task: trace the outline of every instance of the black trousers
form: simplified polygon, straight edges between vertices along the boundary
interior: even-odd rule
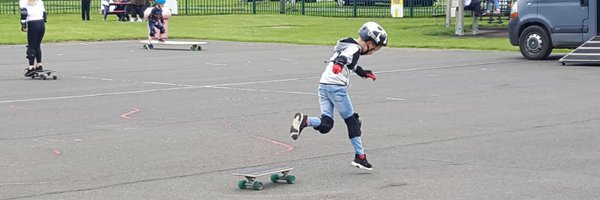
[[[144,10],[145,12],[146,6],[144,5],[131,5],[131,12],[130,12],[132,17],[136,18],[136,13],[139,19],[143,19],[144,15]]]
[[[82,20],[90,20],[90,12],[91,0],[82,0],[81,2],[82,16]]]
[[[37,63],[42,63],[42,58],[41,43],[43,39],[45,32],[45,22],[42,20],[36,20],[28,22],[27,39],[28,44],[27,49],[26,56],[29,62],[30,67],[31,65],[32,67],[37,59]]]
[[[464,7],[465,10],[471,10],[476,17],[477,17],[481,16],[483,12],[481,6],[481,1],[479,0],[473,0],[470,5]]]

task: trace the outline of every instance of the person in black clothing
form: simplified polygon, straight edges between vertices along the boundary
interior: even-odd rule
[[[483,12],[481,6],[481,0],[465,0],[465,5],[464,9],[466,10],[470,10],[472,11],[474,16],[477,17],[478,17],[482,16]]]
[[[37,71],[43,71],[42,62],[42,58],[41,43],[43,39],[45,32],[45,24],[47,17],[43,0],[20,0],[19,5],[21,9],[21,16],[20,20],[21,24],[21,31],[27,32],[27,43],[26,58],[28,59],[29,65],[25,70],[25,76],[28,77],[33,75]]]
[[[90,12],[91,0],[81,0],[82,18],[83,21],[88,20],[89,22],[90,18]]]
[[[144,12],[146,8],[146,0],[132,0],[131,3],[131,21],[133,22],[135,21],[142,22],[144,17]]]

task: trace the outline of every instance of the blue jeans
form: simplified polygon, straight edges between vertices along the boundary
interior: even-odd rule
[[[104,7],[103,12],[103,20],[106,20],[109,10],[109,8],[110,6],[103,5],[103,9]]]
[[[486,10],[490,11],[490,5],[492,4],[494,5],[494,9],[500,9],[499,1],[497,0],[487,0],[486,5]]]
[[[350,97],[347,92],[347,87],[340,85],[335,85],[319,84],[318,92],[320,105],[321,115],[325,115],[333,119],[334,108],[340,115],[344,119],[354,116],[354,112],[352,104]],[[357,137],[354,137],[350,139],[356,154],[364,154],[364,149],[362,145],[361,136]],[[321,123],[321,119],[318,117],[309,117],[307,125],[313,127],[318,127]]]
[[[331,85],[319,84],[319,99],[321,114],[333,118],[334,107],[336,111],[337,110],[342,118],[345,119],[352,116],[354,112],[351,100],[347,92],[347,87],[339,85]]]
[[[163,24],[160,21],[154,20],[149,19],[149,27],[150,31],[149,36],[154,37],[160,38],[160,36],[155,36],[156,32],[155,28],[158,28],[161,34],[165,33],[165,29]]]

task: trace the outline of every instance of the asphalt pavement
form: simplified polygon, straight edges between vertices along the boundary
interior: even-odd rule
[[[190,51],[188,46],[164,46],[151,51],[142,49],[138,41],[111,42],[75,42],[43,45],[45,69],[57,70],[58,80],[32,80],[21,75],[26,66],[25,49],[22,45],[0,47],[0,199],[80,200],[85,199],[436,199],[544,199],[600,199],[600,75],[599,66],[563,66],[555,60],[561,55],[554,55],[550,61],[528,61],[517,52],[385,48],[374,55],[362,57],[359,64],[374,71],[379,79],[372,81],[353,76],[349,91],[356,111],[362,118],[362,137],[373,171],[360,170],[349,165],[354,157],[343,120],[336,114],[334,129],[327,135],[308,128],[296,142],[289,137],[289,126],[295,111],[314,116],[319,115],[317,88],[320,75],[333,50],[332,46],[274,44],[211,41],[200,51]],[[264,184],[264,190],[239,189],[233,173],[249,168],[275,165],[295,167],[296,184],[272,184],[267,176],[260,179]]]

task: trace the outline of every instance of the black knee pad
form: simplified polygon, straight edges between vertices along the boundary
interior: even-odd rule
[[[32,47],[31,49],[28,45],[26,53],[26,57],[27,59],[31,59],[35,58],[35,51]]]
[[[325,115],[321,115],[321,123],[319,126],[315,127],[314,128],[314,129],[319,131],[320,133],[325,134],[329,132],[333,127],[334,123],[334,120],[330,117]]]
[[[362,124],[357,113],[354,113],[352,116],[344,120],[347,126],[348,130],[348,134],[350,139],[361,136],[361,124]]]

